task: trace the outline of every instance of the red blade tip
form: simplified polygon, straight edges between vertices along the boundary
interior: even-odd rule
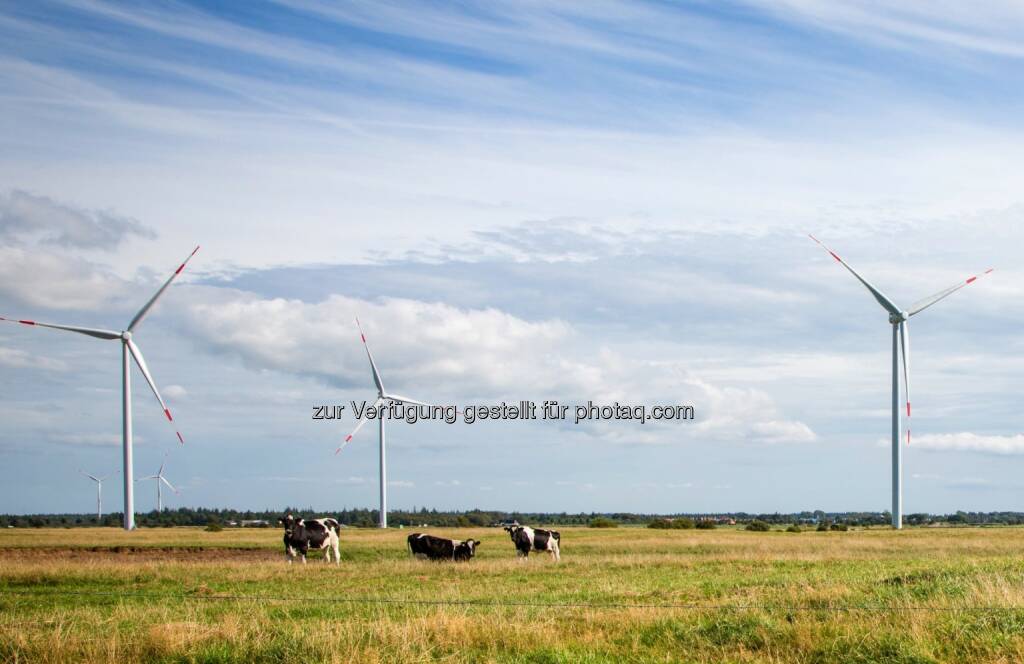
[[[190,255],[178,268],[175,272],[175,276],[181,273],[185,267],[187,263],[198,251],[200,247],[198,245]]]
[[[169,421],[173,421],[173,419],[169,410],[170,409],[164,408],[164,412],[166,416]]]
[[[180,444],[184,445],[184,441],[182,436],[179,431],[178,433],[176,430],[176,434],[179,440]]]

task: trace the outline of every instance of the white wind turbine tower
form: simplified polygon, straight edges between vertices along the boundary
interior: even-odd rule
[[[166,484],[176,495],[181,493],[164,477],[163,472],[165,464],[165,460],[160,466],[157,474],[140,478],[135,481],[143,481],[152,479],[156,481],[157,497],[157,512],[162,513],[162,484]]]
[[[123,442],[124,516],[123,524],[124,530],[132,530],[135,526],[134,522],[131,391],[129,355],[133,358],[156,397],[168,421],[173,421],[171,414],[157,389],[140,350],[132,338],[135,329],[199,249],[198,245],[193,251],[154,295],[135,315],[125,330],[120,332],[100,329],[44,323],[28,320],[17,320],[0,317],[0,321],[16,322],[26,325],[44,327],[74,332],[105,340],[120,340],[122,344],[122,408]],[[176,431],[179,441],[184,444],[181,433]]]
[[[380,505],[379,528],[387,528],[387,492],[385,418],[382,413],[378,413],[379,431],[379,463],[380,485]],[[386,401],[423,406],[431,406],[429,404],[406,397],[386,392],[379,373],[358,320],[356,319],[362,341],[367,353],[373,377],[379,395],[373,406],[378,407],[383,406]],[[335,454],[339,453],[362,427],[367,420],[365,413],[354,429],[337,449]]]
[[[873,295],[876,300],[889,314],[889,322],[892,326],[892,437],[891,441],[892,451],[892,526],[896,529],[902,528],[902,450],[900,444],[901,419],[899,404],[899,356],[902,355],[902,365],[906,395],[906,411],[908,420],[911,414],[909,379],[910,349],[909,318],[917,314],[979,278],[992,272],[993,268],[986,269],[981,275],[975,275],[935,294],[916,302],[907,310],[903,310],[855,271],[852,267],[811,234],[810,238],[817,243],[850,272]],[[910,443],[910,430],[908,426],[906,442]]]
[[[108,475],[101,477],[94,476],[79,469],[80,474],[94,481],[97,486],[97,523],[102,519],[102,482],[113,475]],[[115,471],[115,474],[120,471]]]

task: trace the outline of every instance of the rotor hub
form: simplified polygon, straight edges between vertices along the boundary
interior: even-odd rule
[[[121,338],[125,341],[129,341],[132,337],[132,333],[126,330],[121,332]]]
[[[909,316],[907,312],[900,312],[900,314],[890,313],[889,318],[890,323],[895,325],[908,320]]]

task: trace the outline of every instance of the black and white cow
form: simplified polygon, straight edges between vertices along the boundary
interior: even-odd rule
[[[296,556],[301,555],[303,564],[307,563],[306,556],[310,549],[321,549],[325,551],[325,562],[329,563],[331,559],[331,551],[333,550],[336,564],[340,565],[339,538],[340,523],[332,518],[325,518],[309,520],[297,519],[291,514],[280,520],[285,530],[283,541],[285,546],[286,558],[290,564]]]
[[[560,532],[532,528],[527,526],[514,525],[503,528],[509,533],[511,539],[515,546],[518,556],[527,558],[531,550],[539,552],[548,552],[555,561],[560,561]]]
[[[463,561],[471,559],[475,554],[475,549],[480,545],[479,541],[471,539],[465,541],[441,538],[421,533],[414,533],[408,536],[407,541],[410,552],[413,556],[425,558],[431,560],[442,560]]]

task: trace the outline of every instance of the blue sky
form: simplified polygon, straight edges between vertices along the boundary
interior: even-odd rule
[[[361,317],[389,388],[424,400],[467,403],[525,399],[693,403],[697,421],[681,425],[395,424],[390,428],[392,503],[400,507],[664,511],[884,509],[888,506],[889,325],[872,298],[804,235],[814,231],[903,306],[994,264],[998,271],[913,320],[914,442],[905,454],[905,510],[1022,509],[1019,473],[1024,447],[1018,408],[1022,276],[1015,259],[1021,231],[1023,13],[1014,4],[876,3],[488,3],[113,3],[78,0],[5,5],[0,15],[0,315],[120,328],[196,243],[204,247],[136,337],[189,442],[181,448],[136,374],[137,475],[148,474],[168,452],[167,476],[183,489],[167,504],[251,507],[376,505],[376,440],[368,428],[337,458],[332,454],[350,424],[310,421],[312,406],[372,397],[373,385],[352,319]],[[93,488],[75,469],[98,473],[119,468],[119,361],[116,344],[10,325],[0,331],[0,467],[0,511],[88,510]],[[152,507],[143,486],[138,506]]]

